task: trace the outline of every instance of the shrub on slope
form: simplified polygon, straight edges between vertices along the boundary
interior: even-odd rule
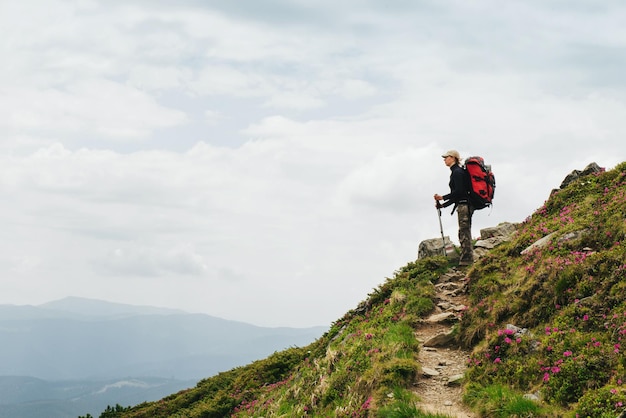
[[[577,411],[580,416],[616,416],[626,407],[626,362],[624,354],[626,347],[626,246],[626,162],[611,171],[584,177],[552,195],[546,203],[521,225],[515,239],[491,252],[470,272],[470,288],[471,308],[464,313],[460,330],[460,338],[466,345],[478,345],[471,360],[468,376],[473,383],[468,393],[500,382],[521,391],[536,392],[547,402]],[[550,234],[547,244],[522,253],[529,245]]]

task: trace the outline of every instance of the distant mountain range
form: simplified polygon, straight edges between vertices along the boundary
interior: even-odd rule
[[[318,338],[328,329],[324,327],[298,328],[277,328],[261,327],[202,314],[192,314],[178,310],[113,303],[98,300],[70,297],[36,306],[0,305],[0,417],[27,417],[26,412],[16,413],[16,405],[23,407],[25,402],[31,407],[44,399],[55,404],[57,410],[64,411],[66,401],[87,404],[98,398],[103,402],[105,392],[116,392],[116,398],[123,401],[126,393],[134,396],[130,404],[159,397],[191,385],[196,381],[267,356],[272,353],[293,346],[304,346]],[[78,414],[62,415],[44,415],[49,418],[78,415]],[[96,406],[95,412],[103,411],[106,404]],[[83,408],[80,413],[89,412]]]

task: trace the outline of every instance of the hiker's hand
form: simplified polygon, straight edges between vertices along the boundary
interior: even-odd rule
[[[440,195],[438,194],[435,194],[434,197],[435,200],[438,201],[442,200],[444,198]]]
[[[436,208],[439,209],[443,208],[443,207],[437,199],[436,204]]]

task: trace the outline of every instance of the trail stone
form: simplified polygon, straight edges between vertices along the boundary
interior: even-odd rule
[[[453,304],[449,302],[445,301],[444,301],[437,303],[437,307],[445,311],[453,308]]]
[[[458,374],[456,375],[450,376],[446,384],[448,386],[454,386],[461,385],[462,382],[464,378],[464,375],[462,374]]]
[[[424,346],[435,347],[450,347],[455,345],[455,339],[452,333],[443,333],[435,336],[430,339],[423,344]]]
[[[453,322],[457,320],[459,320],[458,319],[454,313],[450,312],[443,312],[443,313],[431,315],[424,321],[431,323],[438,323]]]
[[[465,278],[465,274],[463,272],[459,272],[453,269],[441,275],[438,280],[439,283],[456,282],[461,281]]]
[[[422,367],[422,375],[426,377],[435,377],[440,375],[441,374],[437,371],[433,369],[426,367]]]

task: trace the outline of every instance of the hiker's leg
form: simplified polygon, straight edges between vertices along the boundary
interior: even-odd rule
[[[465,204],[459,204],[457,207],[459,230],[459,239],[461,247],[460,264],[471,264],[473,261],[473,253],[471,237],[471,223],[472,211],[469,205]]]

